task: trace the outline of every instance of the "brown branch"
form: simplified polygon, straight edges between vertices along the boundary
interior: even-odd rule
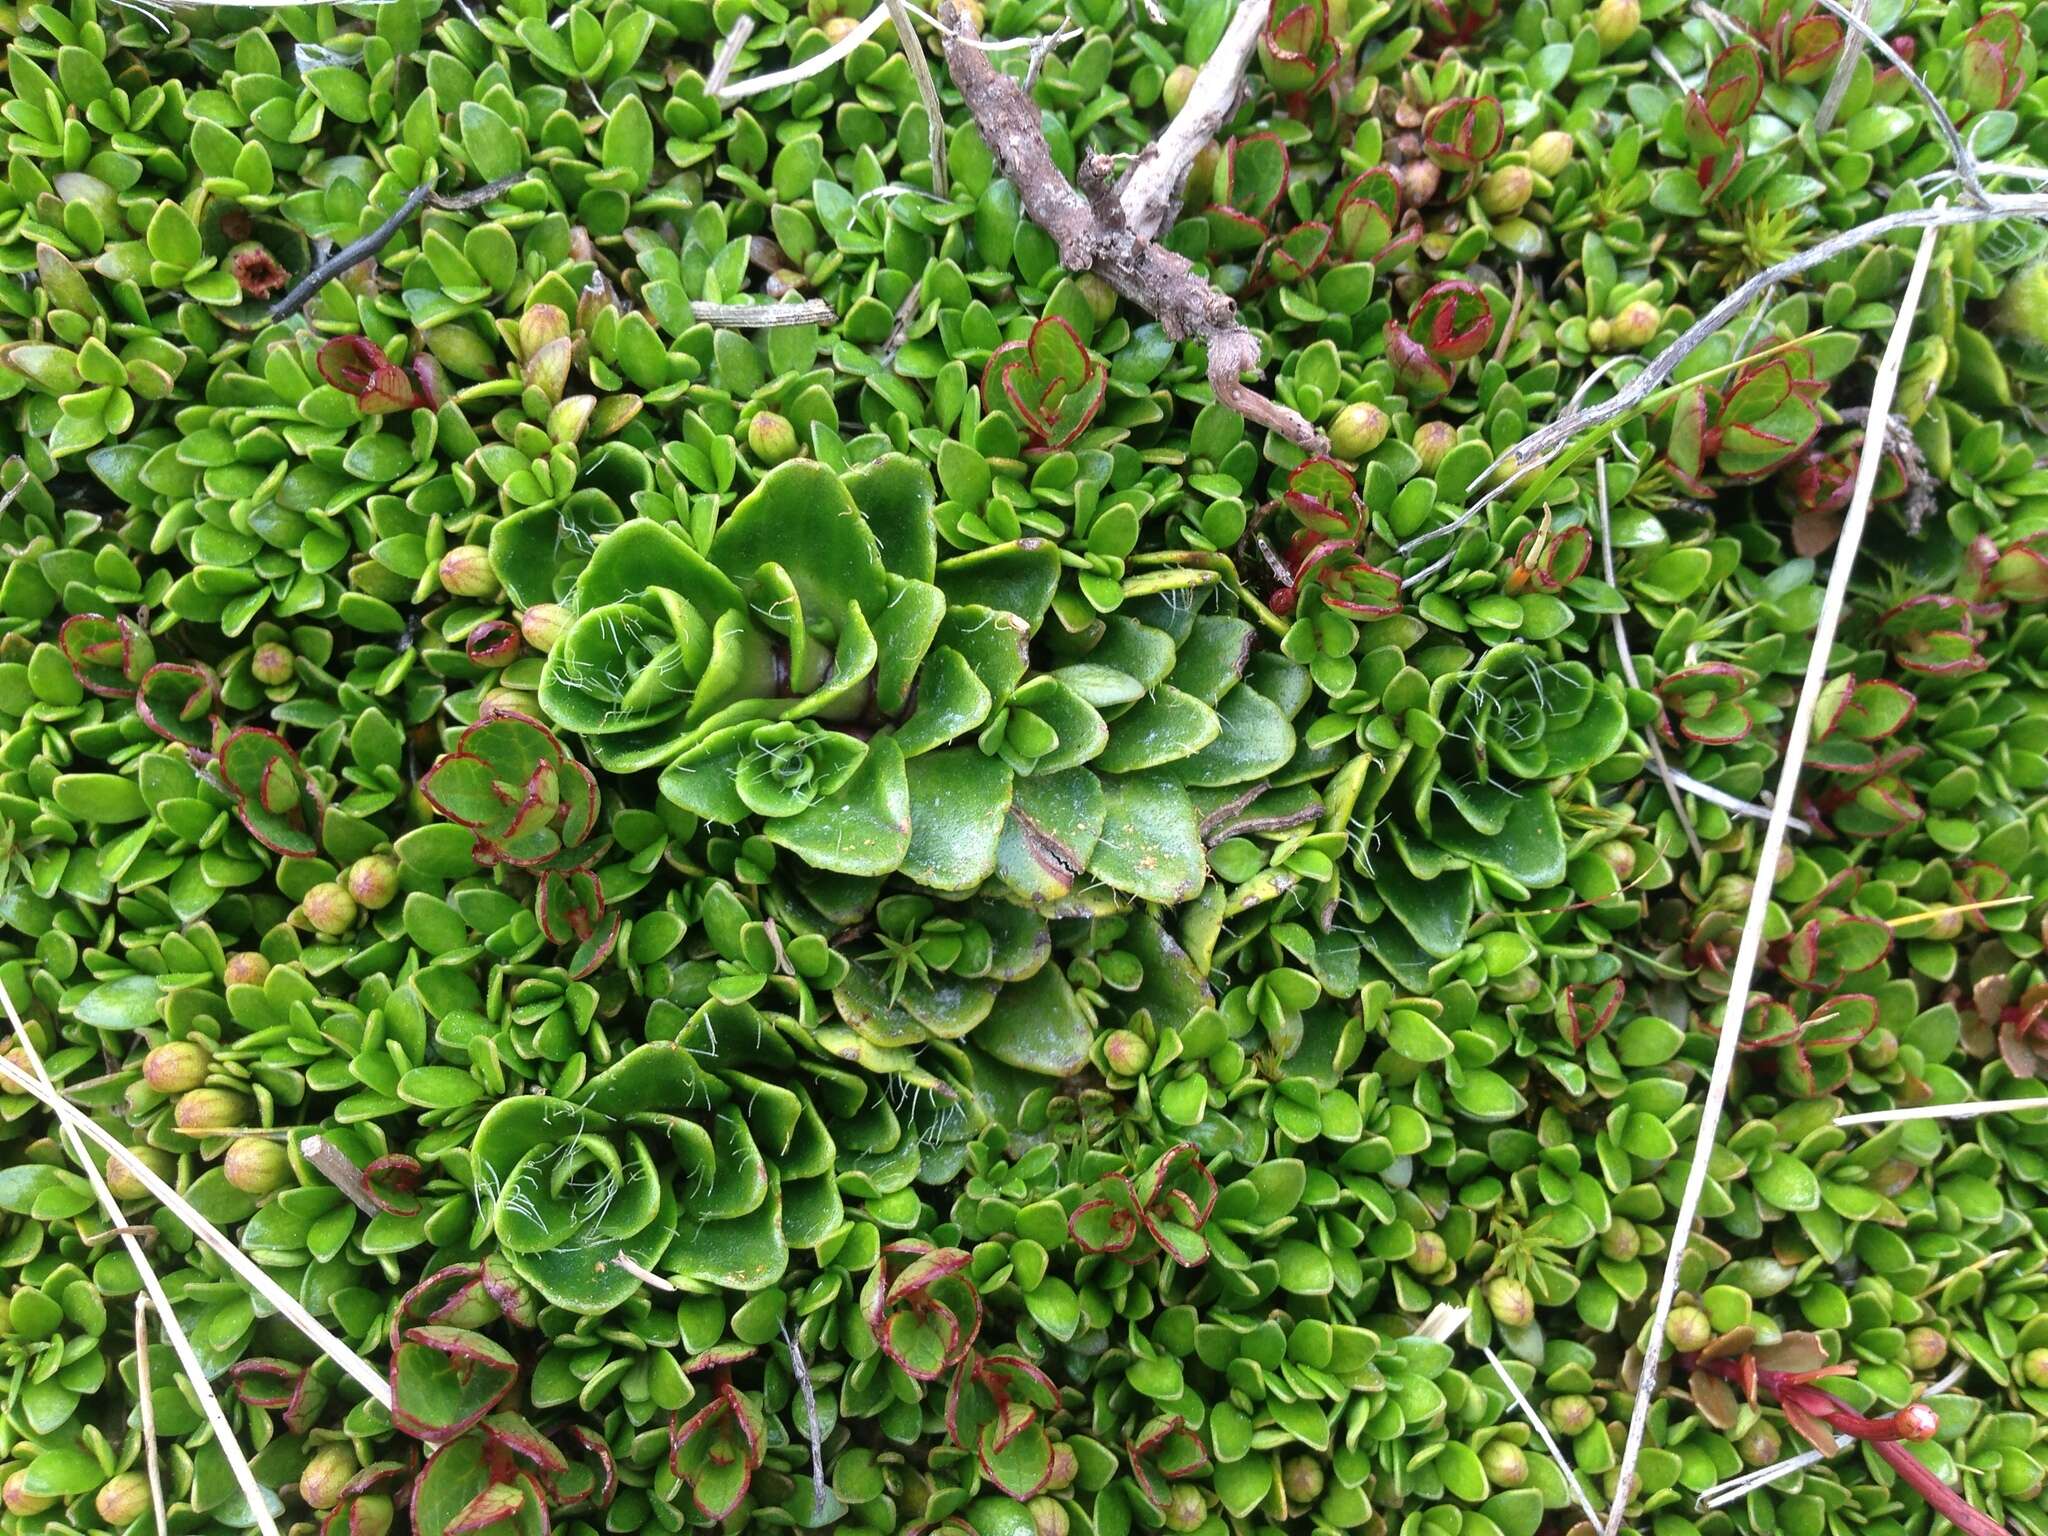
[[[1139,158],[1122,183],[1121,198],[1128,222],[1140,233],[1153,238],[1169,225],[1195,158],[1239,108],[1247,70],[1271,8],[1271,0],[1241,0],[1215,50],[1201,66],[1182,109]]]
[[[1040,124],[1038,109],[1014,80],[997,72],[974,43],[973,27],[948,3],[940,12],[947,29],[944,52],[952,79],[999,168],[1017,189],[1025,212],[1053,240],[1062,266],[1073,272],[1095,272],[1117,293],[1156,318],[1171,340],[1200,340],[1208,346],[1208,378],[1216,399],[1314,454],[1327,451],[1327,439],[1296,412],[1242,383],[1241,374],[1259,369],[1260,341],[1238,320],[1236,304],[1197,274],[1188,259],[1104,216],[1110,195],[1106,165],[1093,157],[1082,166],[1083,185],[1096,189],[1093,199],[1074,188],[1053,162]]]

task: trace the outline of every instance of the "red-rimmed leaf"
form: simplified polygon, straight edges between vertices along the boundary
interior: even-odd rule
[[[1478,355],[1492,338],[1495,326],[1488,300],[1477,285],[1459,278],[1435,283],[1420,296],[1410,312],[1407,333],[1435,359],[1449,363],[1462,362]]]
[[[752,1400],[729,1382],[720,1382],[711,1401],[688,1420],[671,1425],[670,1471],[691,1489],[692,1499],[703,1516],[718,1522],[732,1515],[744,1500],[765,1454],[766,1424]]]
[[[103,697],[125,698],[132,696],[154,660],[154,645],[147,633],[124,617],[79,613],[66,619],[59,629],[59,645],[78,683],[90,692]]]
[[[221,745],[218,757],[219,772],[229,792],[236,796],[238,814],[247,830],[269,850],[283,857],[314,857],[319,850],[315,829],[320,825],[321,808],[318,793],[289,745],[277,734],[259,727],[243,726],[228,734]]]
[[[1336,258],[1348,262],[1371,260],[1387,246],[1401,222],[1402,205],[1399,183],[1388,167],[1376,166],[1347,183],[1337,197],[1330,219],[1331,239]]]
[[[337,337],[322,346],[316,364],[325,382],[353,397],[366,415],[413,409],[420,401],[409,376],[390,361],[381,348],[367,338],[359,336]]]
[[[2019,10],[2002,8],[1985,13],[1965,36],[1961,50],[1960,79],[1963,97],[1973,111],[2001,110],[2011,106],[2025,88],[2034,65],[2034,47]]]
[[[985,405],[1005,405],[1030,434],[1032,448],[1053,451],[1070,445],[1089,427],[1106,397],[1108,381],[1106,368],[1087,349],[1070,325],[1060,316],[1046,316],[1034,325],[1028,339],[1008,342],[996,348],[984,368],[982,391]]]
[[[1424,119],[1422,131],[1424,153],[1433,161],[1448,171],[1470,172],[1479,168],[1499,150],[1504,136],[1504,121],[1499,101],[1491,96],[1452,98],[1431,109]]]
[[[504,1398],[518,1378],[518,1365],[501,1346],[472,1330],[425,1324],[407,1329],[390,1365],[393,1424],[403,1432],[423,1440],[445,1441],[476,1425]]]
[[[158,662],[143,674],[135,699],[138,715],[153,732],[164,739],[202,750],[210,748],[214,732],[213,711],[219,696],[218,682],[211,670],[198,663]]]

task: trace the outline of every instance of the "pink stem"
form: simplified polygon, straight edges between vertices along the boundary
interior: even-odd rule
[[[2010,1536],[2005,1527],[1974,1508],[1961,1493],[1944,1482],[1903,1444],[1895,1441],[1872,1441],[1879,1455],[1889,1463],[1901,1479],[1913,1488],[1934,1511],[1971,1536]]]

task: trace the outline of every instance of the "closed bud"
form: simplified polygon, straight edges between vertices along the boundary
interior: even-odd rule
[[[1907,1405],[1892,1415],[1892,1425],[1899,1438],[1906,1441],[1930,1441],[1940,1430],[1940,1420],[1936,1410],[1928,1403],[1920,1402]]]
[[[1768,1422],[1760,1420],[1738,1442],[1738,1453],[1746,1464],[1752,1466],[1775,1465],[1782,1451],[1782,1439]]]
[[[9,1475],[0,1489],[0,1501],[9,1513],[19,1516],[30,1516],[42,1513],[54,1506],[57,1501],[53,1498],[29,1492],[27,1485],[27,1469],[23,1468]]]
[[[264,1137],[242,1137],[231,1143],[224,1160],[224,1174],[229,1184],[242,1193],[255,1197],[265,1196],[283,1187],[290,1179],[289,1154],[281,1143]]]
[[[1606,351],[1613,342],[1613,323],[1605,317],[1597,317],[1588,324],[1588,337],[1591,347],[1597,351]]]
[[[1866,1070],[1875,1071],[1890,1067],[1897,1059],[1900,1047],[1898,1037],[1890,1029],[1879,1026],[1856,1045],[1854,1054],[1859,1066]]]
[[[192,1039],[168,1042],[151,1050],[143,1061],[143,1078],[150,1088],[161,1094],[177,1094],[198,1088],[204,1083],[210,1064],[210,1054],[204,1046]]]
[[[565,336],[549,342],[528,356],[522,368],[522,376],[525,383],[538,391],[551,405],[561,400],[566,390],[573,356],[572,344]]]
[[[1614,1261],[1626,1263],[1638,1257],[1642,1247],[1641,1236],[1634,1224],[1626,1219],[1616,1218],[1606,1232],[1600,1235],[1599,1244],[1602,1255]]]
[[[571,624],[573,617],[567,607],[554,603],[541,603],[528,608],[521,614],[519,622],[521,633],[527,644],[542,653],[550,652]]]
[[[748,445],[755,458],[765,465],[774,466],[793,458],[798,452],[799,445],[794,428],[787,418],[777,413],[764,411],[754,416],[747,426]]]
[[[173,1121],[180,1132],[197,1135],[207,1134],[243,1125],[249,1117],[251,1109],[250,1101],[240,1093],[227,1089],[200,1088],[181,1095],[176,1104]]]
[[[309,1458],[299,1477],[298,1489],[301,1499],[315,1510],[325,1510],[333,1507],[340,1499],[348,1483],[359,1471],[357,1459],[347,1444],[330,1444],[320,1448]]]
[[[337,937],[349,931],[358,917],[357,904],[346,888],[335,882],[321,882],[306,892],[302,905],[307,922],[317,932],[328,937]]]
[[[1992,323],[2000,332],[2029,349],[2048,351],[2048,260],[2034,264],[2006,280],[1992,310]]]
[[[1119,1029],[1109,1033],[1104,1042],[1104,1062],[1110,1072],[1122,1077],[1132,1077],[1144,1072],[1150,1062],[1152,1054],[1151,1047],[1142,1037],[1127,1029]]]
[[[1638,857],[1632,845],[1621,839],[1614,839],[1599,845],[1598,854],[1618,879],[1625,882],[1632,877],[1638,866]]]
[[[1088,304],[1090,311],[1098,325],[1106,325],[1115,314],[1118,300],[1116,292],[1104,279],[1093,273],[1084,273],[1076,280],[1077,285]]]
[[[1333,452],[1339,458],[1354,461],[1373,451],[1383,443],[1390,429],[1390,418],[1379,406],[1369,402],[1355,402],[1345,406],[1337,415],[1330,428],[1330,439]]]
[[[467,598],[487,598],[497,595],[498,584],[487,550],[480,545],[466,544],[450,549],[443,557],[438,568],[441,587],[450,595]]]
[[[399,890],[400,867],[395,859],[386,854],[374,854],[358,859],[350,866],[346,876],[346,892],[359,907],[372,911],[382,910],[394,900]]]
[[[2048,1348],[2035,1348],[2027,1351],[2022,1358],[2021,1371],[2024,1379],[2029,1386],[2037,1389],[2048,1390]]]
[[[1191,66],[1183,64],[1174,68],[1164,81],[1163,100],[1169,116],[1178,116],[1185,106],[1197,78],[1197,71]]]
[[[1063,1504],[1056,1498],[1041,1495],[1030,1500],[1027,1506],[1036,1536],[1068,1536],[1070,1521]]]
[[[518,326],[519,348],[522,359],[530,359],[545,347],[557,341],[565,341],[569,335],[568,316],[557,306],[543,303],[534,305],[521,316]]]
[[[118,1201],[125,1202],[148,1198],[150,1193],[127,1159],[132,1158],[140,1162],[159,1179],[169,1183],[175,1171],[175,1159],[168,1153],[153,1147],[130,1148],[122,1157],[108,1157],[106,1164],[106,1182],[110,1191]]]
[[[1490,1483],[1499,1488],[1512,1489],[1521,1487],[1527,1481],[1529,1470],[1527,1460],[1521,1448],[1506,1439],[1496,1438],[1487,1443],[1480,1455],[1482,1467]]]
[[[858,24],[853,18],[845,16],[834,16],[825,21],[822,29],[829,43],[837,44],[845,40],[856,28]]]
[[[1713,1339],[1713,1328],[1710,1320],[1702,1309],[1694,1306],[1679,1306],[1673,1308],[1666,1320],[1666,1338],[1671,1348],[1678,1353],[1692,1353],[1704,1348]]]
[[[1179,1532],[1191,1532],[1200,1528],[1207,1518],[1206,1506],[1199,1490],[1186,1482],[1172,1485],[1162,1516],[1167,1529]]]
[[[1303,1454],[1289,1458],[1282,1466],[1282,1483],[1290,1505],[1298,1508],[1307,1506],[1319,1498],[1325,1486],[1326,1479],[1322,1464],[1312,1455]]]
[[[1432,1276],[1441,1272],[1449,1261],[1448,1249],[1442,1237],[1434,1231],[1425,1231],[1417,1234],[1415,1247],[1406,1260],[1408,1267],[1418,1276]]]
[[[272,969],[270,962],[258,951],[242,951],[228,957],[223,972],[223,982],[228,985],[262,985]]]
[[[1589,1398],[1580,1394],[1566,1394],[1551,1399],[1547,1407],[1547,1414],[1554,1430],[1563,1435],[1575,1436],[1593,1425],[1595,1418],[1595,1409]]]
[[[1637,350],[1647,345],[1655,338],[1662,321],[1660,310],[1646,300],[1637,300],[1628,304],[1612,322],[1611,345],[1622,350]]]
[[[1488,173],[1480,182],[1477,196],[1481,209],[1491,218],[1505,218],[1520,213],[1534,193],[1534,174],[1525,166],[1502,166]]]
[[[1948,1352],[1948,1341],[1942,1333],[1932,1327],[1920,1326],[1909,1330],[1905,1336],[1904,1344],[1907,1363],[1914,1372],[1930,1372],[1942,1364]]]
[[[1601,0],[1592,18],[1592,26],[1604,53],[1612,52],[1630,40],[1641,26],[1641,11],[1640,0]]]
[[[152,1504],[148,1477],[140,1472],[131,1471],[119,1474],[102,1486],[94,1500],[94,1507],[101,1519],[117,1529],[127,1526],[148,1512]]]
[[[1515,1328],[1527,1326],[1534,1319],[1534,1302],[1528,1287],[1524,1282],[1510,1275],[1497,1275],[1485,1283],[1483,1294],[1486,1304],[1493,1317],[1504,1326]]]
[[[291,681],[295,672],[293,652],[285,645],[275,642],[265,642],[256,646],[251,654],[250,663],[251,674],[257,682],[267,687],[279,686]]]
[[[1418,457],[1422,473],[1433,474],[1457,442],[1456,429],[1446,422],[1426,422],[1416,428],[1411,447]]]
[[[1078,1475],[1078,1459],[1071,1447],[1063,1442],[1053,1445],[1046,1487],[1053,1492],[1062,1491],[1072,1486]]]
[[[1538,135],[1528,149],[1528,161],[1532,170],[1547,178],[1555,177],[1563,171],[1572,159],[1575,149],[1574,141],[1568,133],[1556,130],[1550,130]]]
[[[1441,185],[1442,170],[1435,162],[1427,159],[1414,159],[1402,166],[1399,173],[1404,206],[1413,207],[1425,205],[1434,199]]]

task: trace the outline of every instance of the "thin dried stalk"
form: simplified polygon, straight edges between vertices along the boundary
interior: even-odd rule
[[[120,1236],[150,1302],[156,1307],[174,1351],[263,1536],[281,1536],[268,1503],[208,1377],[140,1242],[131,1231]],[[64,1103],[5,986],[0,984],[0,1001],[21,1055],[32,1070],[27,1074],[0,1057],[0,1067],[16,1084],[49,1105]],[[60,1137],[92,1188],[109,1222],[125,1226],[125,1216],[80,1135],[80,1126],[60,1115]],[[150,1442],[151,1475],[160,1528],[163,1517],[154,1453],[153,1410],[144,1430]],[[146,1376],[139,1374],[138,1383],[147,1404]],[[146,1357],[146,1343],[138,1332],[138,1347]],[[84,1123],[100,1135],[97,1125]],[[78,1121],[86,1118],[71,1110]]]
[[[1646,735],[1653,764],[1661,777],[1669,799],[1696,861],[1704,862],[1705,852],[1661,744],[1652,728]],[[1605,580],[1610,587],[1617,587],[1604,456],[1597,464],[1596,480]],[[1613,614],[1613,633],[1622,670],[1630,688],[1640,691],[1642,686],[1635,664],[1622,615]]]
[[[136,1378],[147,1475],[157,1536],[168,1536],[167,1514],[165,1510],[149,1357],[147,1316],[150,1303],[147,1294],[138,1294],[135,1303],[134,1331],[136,1344]]]
[[[1978,174],[1976,161],[1942,102],[1908,61],[1864,19],[1865,0],[1853,12],[1839,0],[1817,0],[1821,5],[1842,20],[1846,26],[1904,77],[1927,106],[1931,121],[1944,139],[1957,173],[1963,182],[1970,200],[1982,208],[1989,200]]]
[[[780,1325],[784,1344],[804,1402],[813,1482],[813,1518],[821,1521],[825,1513],[825,1478],[822,1449],[822,1436],[818,1420],[814,1384],[797,1338],[784,1319]]]
[[[1864,49],[1864,35],[1855,31],[1852,36],[1845,38],[1843,51],[1814,120],[1813,129],[1816,140],[1830,130],[1839,112],[1841,103],[1854,77]],[[1857,0],[1856,15],[1859,20],[1867,20],[1871,0]]]
[[[1465,527],[1491,503],[1582,436],[1630,415],[1669,382],[1682,362],[1767,290],[1849,251],[1912,229],[1926,230],[2013,218],[2048,219],[2048,194],[1992,194],[1984,207],[1953,207],[1943,204],[1889,214],[1837,233],[1744,281],[1718,302],[1608,401],[1566,412],[1515,444],[1494,462],[1492,487],[1449,523],[1410,538],[1396,550],[1403,556]]]
[[[1560,1470],[1575,1501],[1584,1512],[1590,1525],[1596,1529],[1600,1526],[1601,1518],[1577,1476],[1573,1460],[1564,1453],[1547,1425],[1505,1368],[1504,1364],[1490,1347],[1481,1346],[1483,1352],[1517,1408],[1535,1430],[1546,1450]]]
[[[1327,451],[1327,439],[1295,411],[1245,386],[1240,376],[1260,367],[1260,339],[1239,321],[1235,303],[1196,274],[1190,261],[1130,229],[1108,178],[1108,161],[1098,154],[1085,157],[1080,168],[1081,191],[1070,184],[1051,159],[1036,106],[1014,80],[997,72],[980,52],[967,44],[973,30],[949,4],[940,16],[963,36],[948,36],[944,49],[953,81],[1002,172],[1017,189],[1025,212],[1054,242],[1062,266],[1073,272],[1094,272],[1119,294],[1156,318],[1170,339],[1205,341],[1208,351],[1208,379],[1217,400],[1314,454]]]
[[[308,1162],[365,1214],[373,1218],[383,1213],[382,1209],[369,1195],[365,1172],[339,1148],[322,1136],[311,1134],[300,1141],[299,1150]]]
[[[1184,105],[1155,142],[1144,150],[1117,190],[1125,222],[1139,237],[1156,238],[1177,207],[1193,161],[1235,111],[1248,65],[1270,12],[1271,0],[1241,0],[1214,52],[1200,68]]]
[[[1890,1109],[1864,1112],[1838,1117],[1833,1123],[1838,1126],[1879,1125],[1911,1121],[1972,1119],[1995,1113],[2022,1112],[2048,1109],[2048,1096],[2031,1097]]]
[[[1720,1028],[1720,1038],[1702,1110],[1697,1139],[1673,1226],[1665,1271],[1644,1343],[1628,1437],[1621,1461],[1605,1536],[1615,1536],[1625,1515],[1654,1397],[1668,1319],[1678,1289],[1742,1035],[1742,1029],[1798,785],[1883,454],[1869,449],[1882,441],[1940,227],[1939,219],[1926,223],[1896,322],[1879,366],[1869,407],[1870,417],[1853,492],[1845,514],[1802,685],[1786,741],[1771,820],[1766,825]]]
[[[705,81],[707,95],[717,98],[723,92],[741,51],[756,29],[756,20],[751,12],[740,15],[722,40],[714,58],[712,68]]]
[[[934,192],[941,198],[949,196],[946,162],[945,127],[941,102],[922,39],[916,31],[904,0],[885,0],[928,118],[928,141]]]
[[[783,69],[724,84],[710,94],[717,100],[728,102],[763,93],[812,78],[827,71],[849,55],[891,18],[886,4],[877,4],[869,14],[840,40],[800,63]]]
[[[834,324],[837,317],[828,301],[813,298],[796,304],[779,303],[759,305],[691,303],[692,316],[696,320],[719,327],[737,329],[768,329],[804,324]]]
[[[389,1384],[360,1355],[311,1316],[302,1305],[259,1268],[238,1247],[142,1161],[60,1093],[1,1057],[0,1075],[43,1103],[68,1128],[77,1130],[127,1167],[153,1198],[174,1213],[261,1297],[388,1410],[391,1400]],[[10,1019],[14,1018],[12,1002],[6,1000]]]

